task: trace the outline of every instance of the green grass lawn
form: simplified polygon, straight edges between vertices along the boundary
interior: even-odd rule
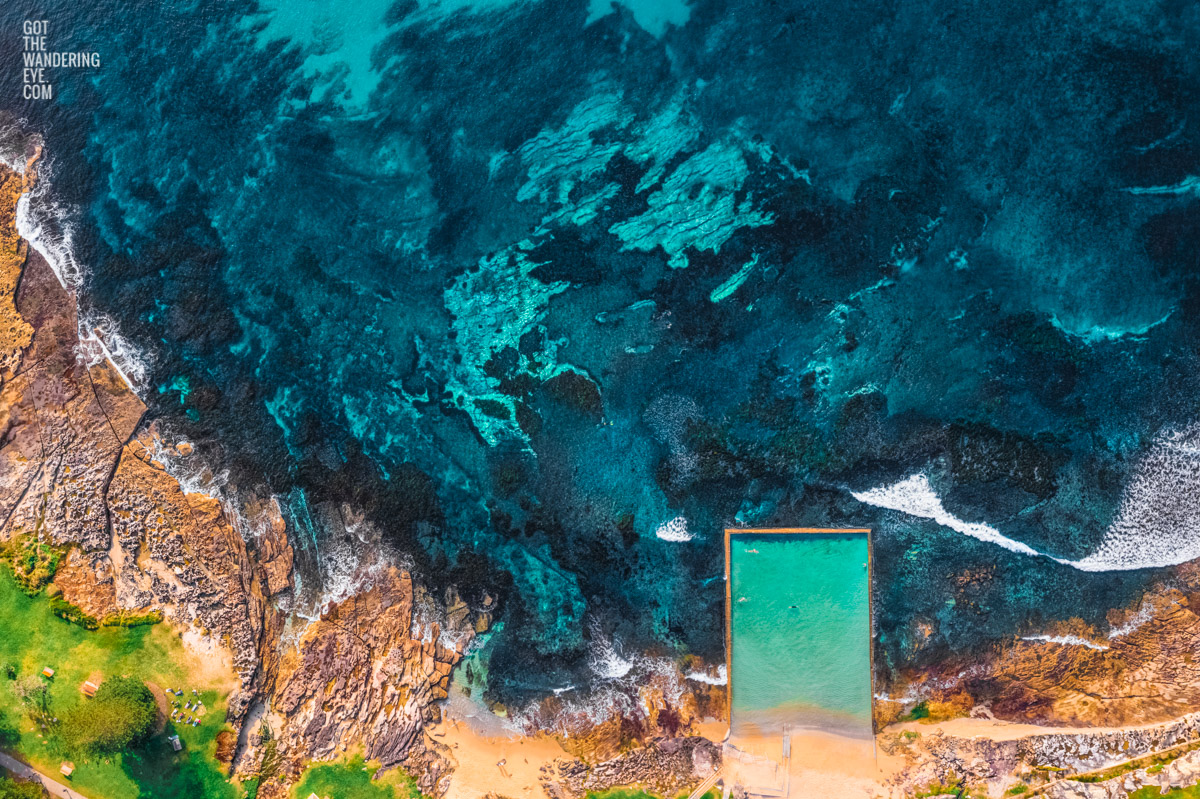
[[[1171,791],[1166,794],[1160,794],[1160,788],[1153,786],[1147,786],[1129,795],[1131,799],[1200,799],[1200,785],[1196,785]]]
[[[223,729],[227,697],[233,675],[222,685],[200,685],[189,681],[189,665],[196,662],[177,636],[166,623],[129,628],[109,627],[90,632],[52,615],[45,594],[29,597],[21,591],[8,568],[0,568],[0,664],[15,664],[18,679],[40,673],[45,666],[56,670],[50,689],[52,712],[59,716],[71,705],[86,700],[78,689],[95,671],[104,676],[129,675],[164,688],[182,688],[190,701],[192,688],[199,689],[207,711],[198,727],[167,725],[165,730],[134,751],[99,759],[63,752],[58,744],[41,733],[27,716],[13,690],[13,683],[0,672],[0,711],[21,730],[19,753],[38,769],[57,777],[62,760],[69,757],[77,768],[69,783],[81,792],[97,799],[173,799],[177,797],[236,799],[243,793],[226,780],[214,756],[216,735]],[[181,753],[173,752],[165,737],[173,732],[179,734],[185,746]]]
[[[387,772],[380,781],[371,780],[371,775],[377,770],[376,766],[367,764],[360,755],[345,761],[312,764],[305,772],[301,780],[293,790],[293,796],[299,799],[305,799],[312,794],[333,799],[422,799],[423,795],[417,788],[413,779],[397,769]]]

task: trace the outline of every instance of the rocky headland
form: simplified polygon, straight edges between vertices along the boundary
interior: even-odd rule
[[[1200,701],[1200,663],[1196,659],[1196,641],[1200,639],[1200,617],[1196,611],[1200,597],[1200,568],[1191,562],[1173,568],[1149,589],[1137,606],[1109,611],[1108,629],[1097,629],[1078,619],[1066,620],[1034,635],[1015,636],[986,650],[945,658],[925,669],[902,671],[886,684],[886,675],[877,675],[889,699],[875,704],[877,727],[887,726],[921,702],[948,715],[961,715],[970,710],[1000,719],[1052,726],[1118,726],[1170,721],[1193,711]]]
[[[185,491],[160,458],[188,454],[187,442],[166,442],[119,371],[80,339],[75,298],[40,253],[18,235],[16,223],[17,200],[37,179],[38,146],[30,141],[23,172],[0,166],[0,537],[7,543],[28,536],[62,549],[65,555],[48,589],[96,619],[115,613],[160,612],[190,639],[228,652],[238,682],[229,704],[229,721],[240,731],[238,748],[226,753],[234,768],[252,774],[261,764],[259,724],[270,724],[281,781],[264,782],[260,795],[272,796],[312,758],[322,759],[359,745],[382,766],[406,764],[435,792],[444,770],[422,743],[422,729],[446,694],[450,672],[477,629],[487,629],[489,613],[466,608],[454,597],[431,601],[409,573],[393,566],[376,575],[367,589],[329,607],[314,621],[290,616],[294,553],[278,505],[272,499],[244,498],[236,512],[217,497]],[[413,613],[418,601],[437,620],[420,624]],[[457,645],[444,645],[448,629]]]

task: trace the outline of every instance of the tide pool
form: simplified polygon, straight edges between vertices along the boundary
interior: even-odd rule
[[[817,729],[852,735],[871,735],[871,687],[868,537],[861,534],[735,534],[730,536],[732,721],[735,734],[782,731],[784,727]]]

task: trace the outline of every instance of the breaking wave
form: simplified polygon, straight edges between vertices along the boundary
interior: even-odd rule
[[[309,622],[316,621],[332,607],[369,588],[388,565],[380,544],[380,531],[349,505],[322,504],[312,508],[309,521],[321,530],[312,540],[319,541],[312,552],[320,589],[314,592],[296,591],[295,614]],[[413,638],[429,637],[436,621],[443,635],[447,632],[442,612],[435,604],[418,601],[414,604],[413,623]],[[293,575],[299,579],[304,569],[296,568]],[[443,640],[443,644],[453,647],[453,643]]]
[[[682,516],[678,516],[668,521],[664,522],[657,527],[655,534],[659,539],[670,542],[687,542],[692,540],[694,535],[689,531],[686,518]]]
[[[130,390],[140,397],[144,397],[145,390],[149,383],[149,371],[154,359],[147,351],[135,345],[121,334],[115,321],[107,316],[81,312],[79,324],[79,355],[89,367],[106,361],[114,368]]]
[[[1101,644],[1073,635],[1054,636],[1041,634],[1042,635],[1022,636],[1021,640],[1033,642],[1041,642],[1073,646],[1081,646],[1095,650],[1108,650],[1109,646]]]
[[[298,600],[295,615],[308,622],[318,619],[331,606],[368,587],[384,564],[381,557],[362,555],[363,551],[377,553],[378,546],[369,546],[378,535],[361,521],[335,524],[325,517],[320,524],[336,534],[323,536],[315,558],[319,590],[306,594],[300,590],[301,573],[295,573]],[[62,287],[76,299],[86,292],[90,271],[75,256],[75,220],[79,210],[56,201],[53,191],[54,162],[45,157],[38,164],[39,176],[32,189],[19,198],[16,215],[17,231],[47,262]],[[263,522],[242,512],[241,500],[229,485],[229,471],[213,469],[196,453],[187,454],[162,439],[174,438],[161,428],[152,435],[147,454],[173,477],[185,493],[206,495],[218,500],[227,519],[244,537],[257,535]],[[153,356],[123,336],[115,319],[78,305],[78,358],[90,367],[107,360],[134,394],[145,398],[150,381]],[[343,509],[340,519],[354,517],[348,509]],[[10,161],[15,157],[6,152],[3,160]],[[277,507],[281,498],[271,498]]]
[[[1107,637],[1111,640],[1131,634],[1153,618],[1155,614],[1155,609],[1152,603],[1148,602],[1144,602],[1139,608],[1137,612],[1130,616],[1126,621],[1110,630]]]
[[[993,527],[982,523],[965,522],[946,511],[940,498],[932,488],[925,474],[917,473],[893,485],[871,489],[863,492],[850,492],[860,502],[882,508],[899,511],[909,515],[933,520],[941,525],[982,541],[995,544],[1014,552],[1035,556],[1042,554],[1023,543],[1006,537]]]
[[[669,657],[623,652],[620,644],[604,635],[597,624],[593,624],[588,664],[598,680],[582,687],[570,686],[554,690],[555,702],[549,705],[536,701],[513,713],[511,719],[517,728],[528,734],[538,731],[556,731],[568,736],[582,732],[616,717],[647,718],[652,713],[651,704],[677,706],[691,690],[685,683],[690,680],[710,685],[725,685],[727,680],[725,665],[718,665],[715,675],[702,670],[694,670],[686,673]]]
[[[633,668],[633,662],[623,657],[618,651],[615,643],[607,639],[600,633],[598,625],[593,625],[593,633],[589,664],[596,676],[603,680],[618,680],[626,676]]]
[[[9,118],[0,119],[0,163],[6,166],[18,174],[24,175],[27,167],[27,161],[25,155],[28,137],[24,129],[25,121]]]
[[[53,159],[46,155],[38,165],[39,177],[32,189],[19,198],[16,213],[16,225],[18,233],[47,261],[63,288],[74,292],[81,286],[86,275],[86,269],[74,258],[75,210],[58,202],[52,195]]]
[[[1161,433],[1138,463],[1122,495],[1117,514],[1096,551],[1071,565],[1085,571],[1111,571],[1172,566],[1200,558],[1200,424],[1181,430],[1168,430]]]
[[[1094,552],[1079,560],[1069,560],[1042,553],[1023,543],[1007,537],[989,524],[963,521],[947,511],[924,473],[916,473],[894,484],[851,493],[858,501],[874,506],[932,520],[943,526],[981,541],[994,544],[1020,554],[1046,557],[1087,573],[1169,567],[1200,558],[1200,424],[1181,430],[1166,430],[1156,439],[1137,464],[1123,492],[1115,519],[1108,527],[1100,544]]]
[[[684,678],[709,685],[725,685],[728,683],[726,666],[722,664],[717,667],[715,676],[702,671],[692,671],[685,673]]]
[[[225,490],[229,476],[228,471],[214,471],[199,455],[192,451],[188,442],[181,440],[173,446],[166,439],[174,438],[160,425],[154,425],[148,440],[140,440],[136,443],[143,447],[146,456],[161,466],[177,482],[184,493],[204,495],[230,505]]]
[[[48,264],[62,287],[74,297],[78,297],[87,279],[88,271],[76,258],[74,245],[76,209],[58,202],[52,194],[54,163],[50,156],[43,156],[37,167],[39,175],[32,188],[19,198],[16,211],[16,227],[18,232]],[[143,398],[151,362],[149,354],[122,336],[115,321],[110,317],[78,307],[79,356],[89,367],[107,360],[135,394]],[[7,163],[15,159],[11,153],[2,159]]]

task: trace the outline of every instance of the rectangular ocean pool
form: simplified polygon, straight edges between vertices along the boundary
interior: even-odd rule
[[[871,645],[869,543],[867,531],[807,532],[744,532],[731,530],[727,538],[729,662],[732,731],[734,735],[770,734],[788,729],[812,729],[857,737],[871,736]]]

